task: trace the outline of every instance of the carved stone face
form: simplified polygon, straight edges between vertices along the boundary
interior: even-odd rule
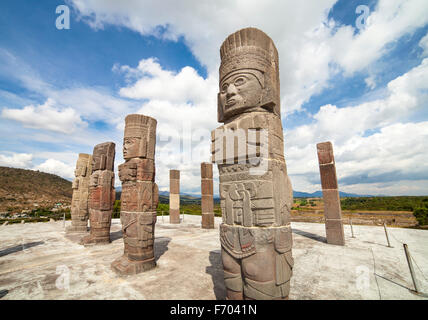
[[[137,137],[126,137],[124,138],[123,149],[123,155],[124,159],[127,159],[140,156],[139,155],[139,147],[141,142],[141,138]]]
[[[94,147],[92,159],[92,172],[98,170],[113,170],[114,166],[115,150],[115,144],[112,142],[104,142],[106,143],[99,144]]]
[[[225,117],[238,114],[244,112],[246,109],[259,106],[260,104],[263,91],[262,85],[260,81],[262,78],[262,73],[255,70],[244,70],[246,69],[234,72],[227,76],[221,81],[220,86],[219,101]]]
[[[80,164],[79,166],[79,163],[76,167],[75,171],[74,172],[76,177],[82,176],[82,177],[86,176],[87,168],[85,164]]]

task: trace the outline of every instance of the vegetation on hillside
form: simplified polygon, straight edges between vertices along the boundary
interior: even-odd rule
[[[52,206],[57,203],[70,204],[72,195],[71,181],[66,180],[56,175],[32,170],[21,169],[5,167],[0,167],[0,212],[19,212],[23,209],[34,209],[35,206],[46,207]]]
[[[180,202],[180,213],[183,213],[193,215],[201,215],[202,213],[200,204],[188,204],[184,203],[184,204]],[[160,216],[164,215],[165,216],[169,215],[169,204],[167,203],[159,203],[158,206],[157,211],[157,215]],[[120,216],[120,204],[121,204],[120,200],[116,200],[114,205],[112,217],[115,218],[119,218]],[[214,207],[214,212],[215,216],[217,216],[221,217],[221,209],[219,204],[215,204]]]
[[[426,208],[428,204],[428,196],[396,196],[392,197],[371,197],[351,198],[347,198],[341,199],[341,205],[343,210],[372,210],[395,211],[413,211],[419,208]]]

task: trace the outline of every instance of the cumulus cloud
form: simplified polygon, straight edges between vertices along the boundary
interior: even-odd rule
[[[9,152],[10,155],[8,155],[0,154],[0,166],[10,167],[21,168],[27,168],[32,165],[33,156],[32,154],[24,153],[17,153]]]
[[[64,178],[66,178],[70,179],[74,178],[74,171],[75,167],[58,160],[54,159],[48,159],[42,163],[38,165],[33,167],[33,170],[38,170],[43,172],[55,174]]]
[[[282,99],[282,110],[285,115],[301,109],[302,105],[329,85],[330,78],[342,70],[348,75],[365,68],[382,56],[387,50],[387,46],[406,34],[414,31],[428,22],[428,3],[423,0],[406,1],[402,0],[380,0],[368,18],[365,29],[358,33],[350,25],[340,25],[332,19],[328,20],[328,13],[337,0],[316,0],[297,3],[293,1],[256,1],[234,2],[223,0],[213,2],[175,1],[135,1],[107,2],[99,0],[71,0],[82,18],[95,28],[101,28],[108,24],[124,26],[145,35],[154,35],[160,38],[175,40],[182,36],[189,47],[202,64],[206,66],[209,73],[216,77],[219,63],[219,48],[223,40],[233,31],[250,26],[260,28],[272,37],[279,51]]]
[[[4,166],[9,167],[26,169],[33,170],[38,170],[43,172],[55,174],[64,178],[69,179],[74,179],[74,171],[75,165],[71,165],[68,161],[78,157],[74,154],[70,153],[59,153],[53,152],[41,153],[36,155],[29,153],[24,153],[4,152],[4,154],[0,154],[0,166]],[[50,156],[54,157],[47,159],[38,165],[34,164],[35,159],[36,159],[51,155]]]
[[[387,50],[386,45],[394,42],[404,35],[410,33],[414,32],[417,28],[422,27],[428,23],[428,16],[426,13],[428,9],[428,3],[423,0],[414,0],[410,1],[402,0],[379,0],[375,9],[370,13],[365,27],[363,31],[354,35],[353,27],[347,26],[340,27],[330,40],[333,61],[337,63],[349,74],[362,70],[385,54]]]
[[[49,99],[42,105],[35,106],[31,105],[26,106],[22,109],[12,109],[4,108],[1,114],[3,118],[17,121],[21,123],[26,127],[31,128],[48,130],[68,134],[73,132],[80,127],[86,127],[87,123],[83,122],[77,112],[72,108],[59,109],[55,107],[55,100]]]
[[[391,81],[387,86],[388,92],[385,98],[348,107],[338,108],[333,105],[323,106],[313,117],[313,123],[300,126],[286,133],[286,157],[288,161],[289,171],[295,179],[296,187],[314,191],[319,189],[319,180],[318,165],[316,153],[316,143],[331,140],[334,146],[339,181],[344,191],[353,192],[358,188],[360,194],[370,184],[373,191],[380,187],[381,183],[396,181],[395,195],[404,190],[421,194],[425,193],[424,188],[417,189],[413,188],[405,189],[408,180],[428,180],[428,166],[423,156],[428,145],[428,122],[424,121],[413,123],[408,120],[414,115],[427,107],[428,71],[428,59],[424,59],[422,63],[405,74]],[[393,190],[393,186],[389,186],[387,190]]]
[[[156,178],[161,191],[169,191],[169,169],[178,169],[182,171],[182,181],[188,191],[199,190],[200,186],[200,162],[209,161],[211,131],[218,126],[217,119],[216,99],[218,84],[217,80],[211,76],[205,79],[197,74],[195,69],[186,66],[178,72],[173,72],[165,69],[153,58],[141,60],[136,68],[116,65],[115,70],[123,73],[126,78],[131,79],[129,85],[120,89],[120,96],[141,101],[141,106],[136,112],[155,118],[158,122],[157,131],[156,162],[158,168]]]
[[[428,33],[420,40],[419,45],[423,50],[422,56],[423,55],[424,57],[428,56]]]

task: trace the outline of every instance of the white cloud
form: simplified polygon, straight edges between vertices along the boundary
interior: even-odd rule
[[[73,179],[74,177],[74,172],[75,166],[70,165],[58,160],[54,159],[47,159],[47,160],[40,164],[31,168],[34,170],[38,170],[43,172],[55,174],[64,178]]]
[[[370,76],[365,79],[366,86],[370,88],[370,89],[374,89],[376,86],[376,82],[374,76]]]
[[[421,64],[403,75],[391,81],[388,85],[388,93],[385,98],[348,107],[338,108],[332,105],[323,106],[313,117],[315,122],[300,126],[287,132],[285,140],[287,160],[294,187],[298,190],[320,190],[319,183],[318,162],[316,154],[316,143],[327,141],[332,141],[336,159],[337,173],[342,182],[341,190],[366,194],[375,191],[384,184],[395,180],[395,185],[387,187],[384,192],[377,193],[403,194],[404,190],[416,194],[425,194],[427,185],[422,184],[421,180],[428,180],[428,166],[424,158],[428,145],[428,122],[424,121],[413,123],[408,120],[423,110],[427,107],[428,72],[428,59],[424,59]],[[420,181],[413,188],[407,188],[408,180]]]
[[[4,108],[1,114],[3,118],[17,121],[21,123],[26,127],[31,128],[48,130],[68,134],[73,132],[80,127],[85,127],[87,124],[81,120],[80,116],[76,112],[75,110],[71,108],[59,109],[55,107],[55,101],[49,99],[42,105],[34,106],[32,105],[26,106],[22,109],[12,109]]]
[[[241,28],[251,26],[259,28],[271,36],[279,50],[282,99],[282,112],[287,114],[299,109],[312,96],[319,93],[328,86],[330,78],[342,69],[349,75],[365,68],[382,56],[387,51],[386,46],[428,22],[428,3],[424,0],[380,0],[376,8],[367,19],[365,30],[355,35],[352,26],[340,26],[333,20],[328,20],[328,13],[337,0],[319,0],[299,2],[291,1],[242,1],[232,2],[225,0],[212,2],[176,1],[139,1],[129,0],[121,2],[96,0],[72,0],[74,5],[82,16],[92,27],[101,28],[106,24],[124,26],[145,35],[154,35],[161,38],[176,40],[182,35],[194,54],[203,65],[207,66],[208,74],[217,77],[219,61],[219,48],[223,40],[231,33]],[[356,8],[351,8],[352,13]]]
[[[21,168],[27,168],[32,165],[31,164],[33,159],[33,155],[32,154],[24,153],[16,153],[11,152],[7,153],[12,155],[4,155],[0,154],[0,166],[10,167]]]
[[[330,40],[330,44],[333,54],[332,58],[336,62],[344,69],[347,74],[351,74],[357,71],[361,71],[382,56],[386,51],[386,45],[392,43],[405,34],[414,32],[417,28],[422,27],[428,23],[428,3],[424,0],[414,0],[410,1],[402,0],[379,0],[375,11],[371,12],[364,30],[360,34],[353,35],[353,29],[348,26],[341,27],[337,32]]]
[[[200,190],[200,162],[209,161],[211,131],[218,126],[216,102],[218,84],[216,79],[211,76],[204,80],[192,67],[186,67],[178,72],[174,72],[163,69],[155,59],[150,58],[141,60],[136,68],[116,65],[114,70],[123,72],[126,78],[130,80],[128,86],[120,89],[120,93],[123,97],[141,100],[142,104],[137,112],[157,119],[157,132],[158,142],[156,148],[156,180],[161,191],[169,190],[169,169],[176,169],[181,170],[181,183],[186,186],[184,190]]]
[[[71,164],[70,161],[77,161],[77,154],[66,152],[63,153],[59,152],[43,152],[35,154],[30,153],[26,153],[4,152],[4,154],[0,154],[0,166],[33,170],[38,170],[43,172],[55,174],[67,179],[74,179],[74,174],[75,164]],[[41,163],[37,165],[33,162],[38,159],[46,159]],[[47,159],[48,155],[52,157]]]
[[[423,50],[423,55],[422,53],[423,57],[424,57],[428,56],[428,33],[420,40],[419,45]]]

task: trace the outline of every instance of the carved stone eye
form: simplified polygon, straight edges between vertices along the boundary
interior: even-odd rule
[[[246,81],[246,79],[245,78],[241,76],[242,77],[238,77],[236,80],[235,78],[234,85],[237,86],[243,85]]]
[[[221,93],[225,93],[227,91],[228,85],[229,84],[225,83],[222,85],[221,92]]]

